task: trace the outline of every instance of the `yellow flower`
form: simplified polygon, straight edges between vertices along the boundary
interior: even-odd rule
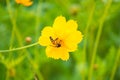
[[[43,46],[47,46],[46,50],[46,54],[47,56],[55,59],[59,59],[59,58],[63,60],[68,60],[69,58],[69,52],[72,52],[76,50],[77,49],[77,45],[80,41],[81,43],[82,37],[82,36],[81,32],[77,30],[78,24],[77,25],[76,21],[72,20],[70,20],[66,22],[66,21],[65,17],[61,16],[60,16],[56,18],[52,27],[50,26],[46,26],[42,31],[41,35],[39,39],[39,44]]]
[[[17,2],[15,3],[22,4],[25,6],[29,6],[33,4],[33,2],[29,0],[14,0]]]

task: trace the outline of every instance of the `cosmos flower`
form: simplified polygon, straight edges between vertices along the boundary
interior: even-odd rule
[[[39,44],[43,46],[47,46],[46,51],[46,55],[49,57],[56,59],[68,60],[69,58],[69,52],[72,52],[76,50],[78,45],[78,43],[80,43],[82,39],[83,36],[82,36],[81,32],[77,30],[78,24],[77,25],[76,21],[72,20],[66,21],[65,17],[61,16],[60,16],[56,18],[52,27],[51,26],[47,26],[42,30],[41,35],[39,39]]]
[[[22,4],[25,6],[29,6],[33,4],[33,2],[29,0],[14,0],[17,2],[15,3]]]

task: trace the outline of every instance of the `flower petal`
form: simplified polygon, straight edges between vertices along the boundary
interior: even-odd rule
[[[61,16],[58,16],[55,20],[53,26],[53,30],[54,28],[55,33],[57,36],[58,37],[63,38],[64,36],[62,35],[65,35],[66,29],[66,21],[65,17]]]
[[[39,39],[39,44],[43,46],[47,46],[51,44],[50,37],[51,35],[53,39],[55,37],[54,33],[53,28],[48,26],[49,27],[45,27],[42,31],[41,37]]]
[[[73,32],[77,30],[78,24],[77,25],[76,21],[72,20],[69,20],[65,25],[64,29],[60,32],[62,32],[61,35],[63,32],[64,38],[66,37]]]
[[[47,46],[51,44],[50,39],[49,41],[49,37],[45,36],[41,36],[39,39],[39,44],[43,46]]]
[[[69,20],[67,23],[65,17],[61,16],[60,16],[56,18],[54,22],[53,27],[57,35],[61,37],[62,35],[62,39],[63,38],[69,35],[69,33],[70,33],[77,30],[78,24],[77,25],[76,21],[72,20]]]
[[[53,25],[54,28],[60,29],[65,27],[66,21],[65,17],[61,16],[60,16],[56,18]]]
[[[49,45],[46,49],[46,54],[47,56],[52,58],[57,59],[61,58],[63,60],[68,60],[69,58],[69,54],[66,48],[61,47],[59,48],[54,47],[50,46]]]
[[[29,2],[31,1],[27,2],[23,2],[24,7],[25,6],[29,6],[33,4],[33,2]]]
[[[80,31],[75,31],[71,33],[71,35],[70,33],[68,37],[66,37],[66,40],[65,38],[64,43],[69,50],[71,52],[76,50],[77,49],[77,45],[80,41],[81,42],[83,36],[82,35]]]
[[[77,30],[78,25],[76,21],[72,20],[68,20],[70,21],[67,21],[66,26],[67,28],[70,32],[73,31]]]
[[[49,36],[54,34],[53,28],[49,26],[46,26],[42,31],[42,36],[45,35],[45,36]]]
[[[53,25],[54,30],[58,33],[62,35],[63,35],[66,29],[66,21],[65,17],[61,16],[60,16],[56,18]]]
[[[21,2],[21,0],[15,0],[16,2],[16,3],[20,4]]]

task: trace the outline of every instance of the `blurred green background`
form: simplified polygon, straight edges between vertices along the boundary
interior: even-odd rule
[[[41,34],[41,30],[46,26],[52,26],[53,22],[56,17],[61,15],[66,17],[67,20],[72,19],[76,20],[77,21],[79,26],[78,29],[83,33],[84,37],[81,43],[80,43],[77,51],[70,53],[70,58],[68,61],[56,60],[47,57],[45,53],[45,47],[43,47],[39,45],[25,49],[17,51],[4,53],[0,53],[0,80],[120,80],[120,0],[32,0],[33,2],[32,6],[27,7],[16,3],[15,0],[0,0],[0,50],[12,49],[18,47],[22,47],[22,46],[31,44],[37,42],[39,37]]]

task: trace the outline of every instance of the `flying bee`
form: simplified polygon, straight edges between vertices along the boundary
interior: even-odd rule
[[[50,35],[49,39],[50,37],[50,40],[54,46],[54,47],[58,47],[56,48],[61,47],[61,43],[60,42],[62,41],[57,39],[59,38],[53,39]]]

